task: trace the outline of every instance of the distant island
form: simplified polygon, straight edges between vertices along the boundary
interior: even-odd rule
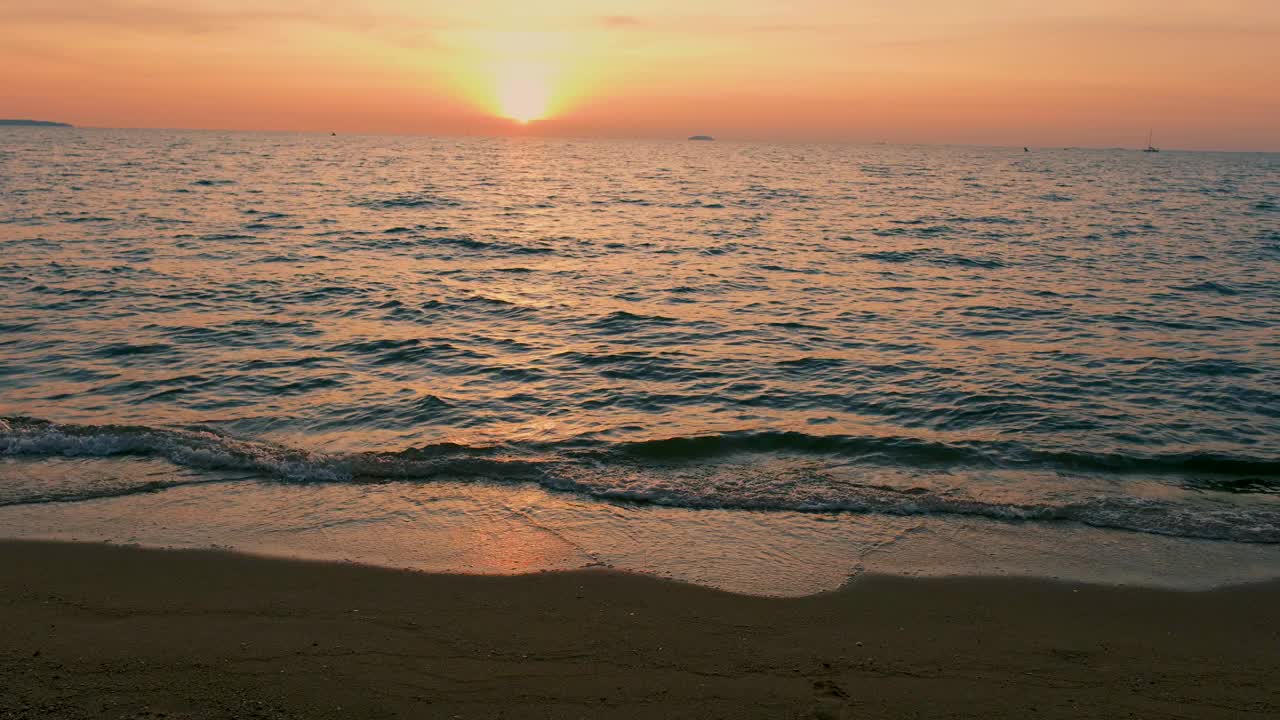
[[[17,126],[40,127],[58,127],[69,128],[74,126],[67,123],[34,120],[18,119],[0,119],[0,126]]]
[[[688,140],[693,141],[712,141],[715,139],[711,136],[707,135],[693,135],[688,138]]]

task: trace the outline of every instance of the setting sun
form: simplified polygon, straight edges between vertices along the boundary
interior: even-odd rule
[[[571,98],[581,96],[584,80],[581,69],[593,66],[592,59],[586,56],[570,34],[532,31],[524,32],[482,32],[466,31],[448,35],[451,46],[458,48],[456,60],[450,74],[460,96],[466,98],[475,109],[489,116],[525,124],[559,115],[569,107]]]
[[[549,112],[552,92],[549,71],[544,65],[511,63],[499,68],[495,74],[495,90],[497,110],[503,116],[524,124],[544,118]]]

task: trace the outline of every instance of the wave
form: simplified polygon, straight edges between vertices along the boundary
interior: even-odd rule
[[[473,446],[445,443],[394,451],[337,454],[306,451],[259,441],[232,438],[208,429],[170,429],[141,426],[57,424],[31,417],[0,418],[0,456],[157,457],[187,468],[242,471],[283,482],[324,483],[453,480],[536,483],[549,490],[573,493],[606,501],[640,503],[698,509],[965,516],[1007,521],[1061,521],[1146,533],[1250,543],[1280,543],[1280,505],[1270,503],[1194,505],[1125,495],[1032,498],[1014,503],[971,496],[964,488],[902,487],[828,478],[811,471],[801,483],[795,473],[771,471],[766,461],[741,464],[741,458],[774,454],[821,456],[883,468],[1001,469],[1018,468],[1122,474],[1180,473],[1196,489],[1233,493],[1274,493],[1280,490],[1280,461],[1196,453],[1141,458],[1002,447],[999,461],[991,443],[943,443],[903,437],[817,436],[794,432],[733,433],[610,444],[588,439],[504,446]],[[190,481],[141,482],[129,487],[0,497],[0,505],[79,500],[151,492],[201,481],[198,476]]]
[[[707,458],[742,453],[793,452],[882,461],[896,465],[931,467],[942,465],[962,465],[968,467],[1013,467],[1122,474],[1204,474],[1237,476],[1260,482],[1280,491],[1280,459],[1240,457],[1208,453],[1175,453],[1160,455],[1132,456],[1110,453],[1087,453],[1032,449],[1015,442],[947,443],[904,437],[827,435],[819,436],[796,432],[744,432],[705,436],[679,437],[618,444],[612,452],[627,455],[678,460]]]
[[[21,494],[9,496],[0,493],[0,507],[22,505],[33,505],[106,499],[158,492],[168,489],[183,486],[233,482],[227,479],[215,477],[207,480],[187,479],[159,480],[142,480],[131,483],[127,482],[116,485],[29,491]]]
[[[1007,264],[998,259],[987,257],[974,257],[944,252],[936,248],[922,248],[911,250],[884,250],[860,253],[861,258],[888,263],[901,263],[920,262],[943,267],[950,266],[956,266],[974,268],[1005,268]]]
[[[379,210],[454,208],[462,206],[462,202],[452,198],[426,191],[420,192],[410,192],[366,199],[355,204],[359,206]]]
[[[180,466],[204,469],[248,471],[288,480],[331,482],[388,479],[423,479],[443,475],[480,475],[501,478],[530,475],[528,471],[537,467],[535,462],[486,458],[483,450],[448,444],[411,449],[395,453],[326,454],[290,448],[259,441],[235,439],[209,430],[162,429],[143,426],[58,424],[31,418],[0,418],[0,455],[94,457],[129,456],[161,457]]]
[[[1175,286],[1171,289],[1187,292],[1203,292],[1232,296],[1240,294],[1238,290],[1225,283],[1210,281],[1205,281],[1198,283],[1189,285]]]

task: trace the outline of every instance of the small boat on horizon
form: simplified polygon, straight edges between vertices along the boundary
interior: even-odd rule
[[[1142,151],[1148,153],[1156,153],[1160,152],[1159,148],[1155,147],[1152,143],[1152,132],[1153,131],[1149,130],[1148,143],[1147,147]]]
[[[687,138],[692,141],[712,141],[715,139],[709,135],[694,135]]]

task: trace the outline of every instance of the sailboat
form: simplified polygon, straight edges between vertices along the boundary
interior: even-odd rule
[[[1160,152],[1159,148],[1155,147],[1152,143],[1152,132],[1153,131],[1149,130],[1148,145],[1143,152],[1152,153],[1156,153]]]

